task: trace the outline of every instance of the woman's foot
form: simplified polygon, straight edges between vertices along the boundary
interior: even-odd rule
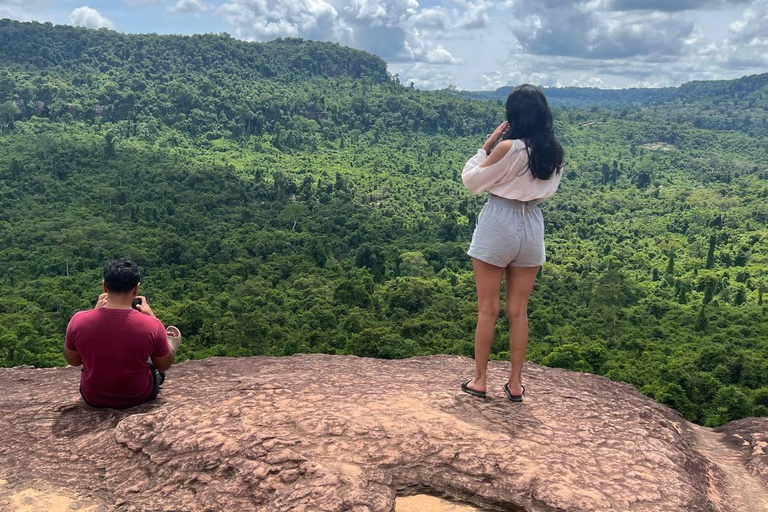
[[[513,372],[509,377],[507,381],[506,386],[509,390],[512,395],[517,396],[522,395],[524,391],[524,386],[522,386],[522,376],[518,373]]]
[[[505,394],[510,401],[517,402],[523,402],[523,396],[525,392],[525,387],[521,385],[519,387],[519,392],[515,392],[510,388],[509,383],[505,383],[503,387]]]
[[[462,382],[461,388],[465,393],[482,398],[486,398],[486,387],[483,383],[482,387],[479,383],[475,383],[476,379],[469,379]]]

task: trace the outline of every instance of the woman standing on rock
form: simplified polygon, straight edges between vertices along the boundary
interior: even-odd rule
[[[509,379],[502,388],[510,401],[521,402],[525,391],[521,376],[528,340],[528,301],[539,269],[545,260],[544,227],[542,214],[537,204],[555,193],[560,182],[564,155],[563,148],[554,136],[552,115],[544,94],[537,87],[525,84],[515,89],[506,101],[506,121],[497,127],[479,151],[463,166],[462,179],[467,189],[477,194],[489,191],[490,197],[480,213],[468,253],[472,258],[478,298],[478,317],[475,338],[476,372],[474,378],[463,382],[461,390],[475,396],[486,398],[486,371],[500,307],[500,291],[502,278],[506,275],[506,312],[510,326],[510,351],[511,369]]]

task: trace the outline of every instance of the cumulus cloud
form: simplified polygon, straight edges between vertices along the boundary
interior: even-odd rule
[[[739,42],[749,44],[765,44],[768,40],[768,4],[755,2],[753,6],[746,9],[743,13],[742,18],[734,22],[729,25],[729,30],[733,40]]]
[[[122,0],[125,4],[133,7],[135,6],[146,5],[150,5],[159,3],[162,0]]]
[[[36,15],[45,7],[45,2],[41,0],[0,0],[0,19],[7,18],[25,21],[34,19],[38,19]]]
[[[401,26],[407,19],[415,14],[419,5],[417,0],[351,0],[343,6],[342,11],[347,13],[355,20],[364,23],[369,26]]]
[[[439,7],[420,10],[417,0],[231,0],[217,9],[235,29],[236,36],[251,40],[265,40],[277,37],[298,37],[317,40],[332,41],[369,51],[391,61],[406,60],[440,63],[455,63],[459,62],[445,46],[435,43],[429,36],[431,32],[446,30],[452,25],[449,11]]]
[[[416,88],[423,89],[445,89],[452,85],[456,85],[456,78],[450,70],[444,66],[438,66],[422,63],[414,64],[396,64],[391,66],[392,72],[398,74],[402,84],[407,85],[413,83]]]
[[[444,44],[448,51],[467,59],[459,69],[438,66],[417,68],[405,61],[398,66],[403,83],[410,77],[422,88],[444,87],[446,83],[455,83],[463,88],[487,90],[527,82],[545,86],[616,87],[654,87],[675,86],[687,81],[733,78],[747,74],[762,73],[768,68],[768,3],[764,0],[681,0],[672,2],[652,0],[512,0],[496,3],[487,9],[488,27],[476,32],[460,29],[461,20],[467,20],[468,5],[479,0],[442,0],[441,5],[419,10],[410,23],[426,39]],[[508,56],[494,63],[493,51],[506,45]],[[454,11],[462,10],[464,17],[458,17]],[[514,39],[509,41],[510,27]]]
[[[504,4],[495,3],[488,0],[445,0],[443,6],[428,7],[420,9],[414,17],[410,20],[412,25],[429,30],[444,31],[453,31],[453,36],[457,30],[472,31],[489,28],[490,24],[488,11],[494,8],[504,9]]]
[[[735,69],[743,69],[768,68],[768,4],[756,1],[752,6],[744,10],[741,18],[729,25],[729,37],[721,43],[711,45],[708,49],[711,58],[724,67]]]
[[[351,28],[346,24],[332,4],[324,0],[235,0],[221,6],[220,9],[229,23],[236,27],[236,35],[249,40],[266,40],[278,37],[299,37],[318,40],[329,40],[349,44],[353,38]]]
[[[192,13],[197,13],[208,10],[212,7],[205,2],[201,0],[177,0],[176,3],[168,8],[169,12]]]
[[[395,61],[404,59],[407,60],[421,61],[431,63],[454,64],[459,64],[461,60],[453,56],[443,45],[430,43],[421,38],[419,32],[410,32],[406,38],[401,54],[395,56],[391,60]]]
[[[664,11],[671,12],[676,12],[688,10],[723,9],[731,6],[748,4],[751,0],[609,0],[607,3],[607,8],[619,11],[634,10]]]
[[[655,58],[681,54],[685,48],[685,42],[694,32],[694,22],[669,14],[655,11],[646,13],[619,13],[603,10],[599,1],[594,2],[576,3],[564,0],[517,0],[512,8],[517,20],[512,25],[513,32],[525,52],[540,55],[555,55],[597,59],[606,59],[636,57]]]
[[[570,83],[566,83],[558,82],[557,86],[562,87],[585,87],[590,88],[611,89],[600,77],[588,74],[583,74],[575,78],[571,79]]]
[[[93,29],[104,28],[114,29],[114,26],[112,22],[98,11],[87,6],[83,6],[73,10],[69,16],[69,24]]]
[[[516,85],[527,83],[544,86],[557,86],[557,69],[542,70],[542,69],[533,70],[524,63],[509,62],[499,70],[492,71],[485,74],[481,74],[475,82],[478,86],[480,90],[493,90],[510,85]]]
[[[491,3],[483,0],[477,1],[456,0],[459,7],[452,9],[457,28],[467,29],[470,30],[487,28],[489,24],[488,10],[492,5]]]
[[[424,8],[413,16],[410,21],[413,26],[421,29],[435,31],[444,31],[451,27],[452,21],[450,14],[445,8],[440,7]]]

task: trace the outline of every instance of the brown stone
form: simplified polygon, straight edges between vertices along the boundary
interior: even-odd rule
[[[508,403],[501,390],[507,365],[491,363],[489,398],[484,401],[459,392],[460,379],[471,376],[473,362],[467,358],[436,356],[395,361],[317,355],[285,358],[218,358],[174,365],[157,401],[127,410],[98,410],[84,404],[77,393],[79,369],[0,369],[0,510],[42,510],[59,505],[66,510],[221,511],[393,511],[397,495],[427,494],[472,504],[483,510],[570,511],[768,511],[768,488],[765,447],[768,419],[742,419],[714,431],[690,424],[676,412],[638,393],[633,387],[596,376],[526,364],[523,375],[527,390],[524,404]],[[415,503],[433,503],[423,496]]]

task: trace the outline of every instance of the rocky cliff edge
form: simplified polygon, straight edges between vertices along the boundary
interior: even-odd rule
[[[507,364],[491,362],[489,399],[481,400],[459,392],[460,379],[471,376],[473,361],[462,357],[436,356],[390,361],[343,356],[303,355],[286,358],[217,358],[174,365],[157,401],[127,410],[97,410],[84,404],[78,394],[79,369],[0,369],[0,510],[177,511],[394,511],[397,496],[427,494],[471,504],[482,510],[535,511],[605,511],[768,512],[768,418],[739,420],[714,431],[688,423],[678,413],[640,394],[633,387],[596,376],[526,364],[523,375],[527,390],[524,404],[509,403],[501,391]]]

